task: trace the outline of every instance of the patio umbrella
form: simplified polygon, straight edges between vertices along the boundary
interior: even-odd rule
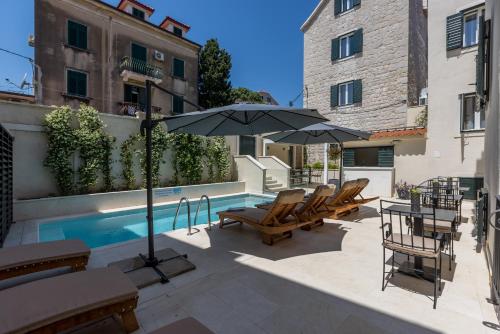
[[[269,139],[277,143],[283,143],[303,145],[321,144],[325,144],[324,175],[325,185],[327,182],[328,163],[326,146],[330,143],[337,143],[341,148],[341,160],[339,172],[340,174],[339,180],[340,186],[342,183],[343,143],[348,141],[369,140],[371,133],[367,132],[338,126],[327,122],[323,122],[305,127],[299,130],[287,131],[277,133],[269,135],[263,138]]]
[[[146,84],[146,118],[141,125],[141,132],[146,136],[146,172],[148,239],[148,256],[139,254],[144,266],[151,267],[161,276],[163,282],[169,281],[165,276],[156,266],[164,260],[156,258],[154,251],[153,210],[152,177],[151,169],[152,161],[152,129],[160,122],[165,121],[169,132],[176,132],[207,136],[246,135],[252,135],[297,129],[328,120],[316,110],[305,109],[259,104],[239,104],[167,117],[159,120],[152,120],[151,103],[151,88],[153,87],[171,96],[176,96],[176,94],[148,80]],[[201,110],[195,103],[185,100],[183,101]]]
[[[252,135],[290,130],[295,130],[327,120],[315,110],[260,104],[234,104],[223,107],[171,116],[166,118],[167,127],[169,132],[178,132],[198,135],[209,136],[246,135]]]

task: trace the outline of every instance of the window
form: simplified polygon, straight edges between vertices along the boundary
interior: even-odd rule
[[[141,109],[145,106],[146,100],[146,91],[144,87],[136,86],[134,85],[124,84],[124,102],[135,104],[137,104],[140,108]]]
[[[175,95],[173,95],[173,97],[172,102],[173,106],[172,110],[174,114],[179,114],[184,113],[184,97]]]
[[[67,69],[67,94],[70,95],[82,97],[87,97],[87,74],[84,72],[73,70]]]
[[[256,141],[255,137],[251,136],[240,136],[239,139],[239,155],[249,155],[255,158],[256,156]]]
[[[343,161],[343,166],[348,167],[394,167],[394,148],[391,146],[387,146],[385,147],[376,147],[354,148],[348,148],[344,150]]]
[[[138,60],[145,62],[147,61],[147,49],[144,47],[140,45],[133,43],[131,45],[131,55],[133,59]]]
[[[356,6],[360,6],[361,0],[335,0],[334,5],[334,9],[335,15],[348,11],[352,9]]]
[[[343,106],[360,103],[362,102],[362,80],[355,80],[351,81],[332,86],[331,87],[331,107]]]
[[[339,49],[340,47],[339,52],[340,58],[344,58],[350,56],[351,54],[351,49],[352,35],[348,35],[340,38]]]
[[[353,104],[353,83],[352,81],[347,83],[341,84],[339,86],[339,100],[338,105],[341,106],[352,104]]]
[[[184,78],[184,61],[176,58],[174,58],[173,61],[173,76],[176,77],[180,78]]]
[[[463,25],[464,23],[463,34],[463,47],[467,47],[475,45],[478,43],[478,32],[479,24],[478,15],[477,11],[475,11],[464,15],[464,20]]]
[[[133,16],[138,18],[142,20],[146,19],[145,18],[145,14],[144,11],[142,11],[134,7],[132,9],[132,14]]]
[[[87,49],[87,26],[68,20],[67,33],[67,39],[68,45],[82,49]]]
[[[341,3],[341,12],[344,12],[353,8],[353,0],[342,0]]]
[[[476,104],[476,98],[475,94],[467,94],[462,96],[462,131],[466,131],[483,130],[485,127],[485,115],[484,110],[478,110]]]
[[[355,54],[361,53],[363,48],[363,29],[359,29],[350,33],[339,37],[332,40],[332,53],[331,57],[333,61],[351,56]]]
[[[183,33],[183,30],[180,28],[174,26],[173,29],[173,33],[178,36],[181,37],[182,37]]]

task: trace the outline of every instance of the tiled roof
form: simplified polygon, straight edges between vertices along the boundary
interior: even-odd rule
[[[165,29],[166,28],[166,24],[169,22],[174,23],[172,24],[177,25],[185,29],[186,33],[187,32],[190,30],[190,26],[189,26],[178,21],[169,16],[167,16],[162,22],[160,25],[160,27]]]
[[[422,137],[426,135],[427,131],[426,127],[415,127],[411,128],[391,129],[386,130],[374,131],[369,140],[380,139],[389,138],[412,137]]]
[[[153,8],[142,3],[136,0],[121,0],[117,7],[117,8],[122,10],[125,8],[125,4],[128,2],[137,6],[149,12],[150,16],[154,11],[154,8]]]

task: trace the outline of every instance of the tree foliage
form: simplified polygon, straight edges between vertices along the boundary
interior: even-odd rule
[[[238,87],[240,88],[233,88],[230,95],[231,97],[231,103],[263,103],[263,99],[261,95],[260,94],[249,89],[242,87]]]
[[[203,171],[204,141],[204,137],[181,133],[171,133],[171,140],[174,156],[173,155],[172,165],[175,171],[174,178],[175,183],[178,184],[181,182],[180,177],[188,184],[197,184],[201,182]]]
[[[199,62],[199,104],[206,109],[230,104],[231,100],[231,91],[230,72],[232,67],[230,54],[224,49],[220,48],[218,41],[215,39],[210,39],[200,51]]]
[[[224,137],[208,137],[206,143],[206,157],[208,161],[208,168],[209,180],[212,182],[222,182],[226,179],[229,174],[230,170],[230,152]]]

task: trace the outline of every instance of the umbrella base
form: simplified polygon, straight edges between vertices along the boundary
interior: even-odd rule
[[[181,274],[196,269],[195,265],[188,261],[186,254],[182,255],[170,248],[156,251],[154,259],[150,260],[147,256],[140,254],[137,256],[111,263],[107,266],[112,266],[116,267],[126,274],[139,289],[140,289],[153,284],[160,283],[164,284],[169,282],[170,278],[177,276]]]

